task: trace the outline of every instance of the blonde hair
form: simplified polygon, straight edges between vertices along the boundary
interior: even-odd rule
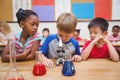
[[[11,32],[11,29],[9,25],[4,21],[0,21],[0,28],[3,27],[5,31],[4,32],[3,34],[7,35],[8,34]]]
[[[69,33],[73,33],[76,27],[77,23],[77,18],[71,13],[64,13],[60,15],[57,21],[57,28],[62,32]]]

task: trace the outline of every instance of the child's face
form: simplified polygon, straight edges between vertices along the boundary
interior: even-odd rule
[[[39,24],[39,20],[37,16],[33,15],[32,15],[26,19],[23,23],[23,27],[22,27],[24,32],[27,32],[25,33],[31,36],[34,35],[37,31]]]
[[[4,32],[4,27],[0,27],[0,32],[4,33],[2,32]]]
[[[74,31],[73,36],[74,40],[75,39],[79,36],[79,33],[76,31]]]
[[[113,31],[113,36],[116,37],[117,37],[120,31],[119,29],[115,27],[114,29],[113,27],[112,33]]]
[[[89,29],[90,35],[91,40],[94,40],[97,36],[102,35],[103,35],[102,31],[99,26],[97,27],[92,27]]]
[[[58,34],[61,38],[63,42],[65,42],[69,41],[72,36],[73,33],[68,33],[62,32],[58,30]]]
[[[47,31],[43,31],[42,33],[45,38],[49,35],[49,32]]]

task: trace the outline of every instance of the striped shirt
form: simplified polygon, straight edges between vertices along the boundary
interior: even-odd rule
[[[21,33],[18,33],[15,37],[15,47],[17,54],[20,54],[24,52],[24,49],[31,49],[34,41],[39,40],[40,40],[40,35],[41,34],[37,33],[34,35],[27,38],[29,39],[27,39],[25,44],[22,44],[22,42],[20,42],[21,37]]]
[[[108,40],[111,42],[119,42],[120,40],[120,35],[119,35],[116,37],[112,36],[114,35],[109,35],[111,36],[108,36]]]

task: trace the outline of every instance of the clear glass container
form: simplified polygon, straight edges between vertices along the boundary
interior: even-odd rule
[[[69,51],[65,51],[65,59],[62,70],[62,74],[65,76],[73,76],[75,73],[75,68],[73,62],[71,60],[71,55]]]
[[[14,39],[13,41],[11,40],[8,41],[9,45],[10,59],[10,65],[11,65],[9,70],[6,75],[5,74],[4,80],[24,80],[23,76],[20,74],[19,73],[16,67],[16,63],[15,65],[16,61],[16,57],[15,44]]]
[[[40,54],[42,53],[40,51],[36,51],[36,61],[33,67],[33,72],[32,70],[33,75],[37,76],[41,76],[46,74],[46,70],[45,65],[40,62],[39,57],[42,58]]]

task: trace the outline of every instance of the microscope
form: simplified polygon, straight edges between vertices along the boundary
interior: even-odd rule
[[[56,62],[56,66],[60,66],[59,65],[61,62],[63,64],[65,60],[63,54],[64,56],[65,50],[66,49],[64,49],[61,37],[60,37],[57,50],[58,56],[58,58]]]

